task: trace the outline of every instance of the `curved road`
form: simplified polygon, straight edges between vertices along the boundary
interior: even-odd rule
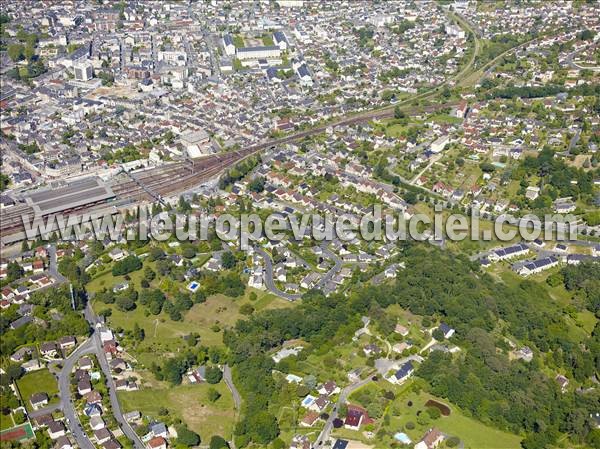
[[[63,362],[63,367],[58,376],[58,383],[61,400],[63,407],[63,412],[67,420],[67,425],[75,439],[80,449],[95,449],[94,445],[83,430],[81,423],[74,408],[74,404],[70,389],[71,385],[70,381],[73,370],[77,362],[82,356],[96,352],[94,336],[92,335],[69,355]]]
[[[294,301],[300,299],[302,295],[300,294],[292,294],[282,291],[275,285],[273,277],[273,269],[271,256],[268,253],[258,246],[256,246],[255,251],[263,257],[265,264],[265,283],[267,290],[280,297],[289,301]]]
[[[255,251],[262,256],[265,262],[265,283],[267,290],[280,297],[289,301],[295,301],[301,298],[302,294],[298,293],[294,294],[287,293],[282,291],[275,285],[273,275],[273,265],[271,257],[268,253],[258,246],[256,246]],[[324,245],[321,245],[324,255],[334,261],[334,266],[319,280],[315,286],[316,289],[320,289],[332,279],[342,268],[342,260]]]
[[[340,394],[337,402],[329,416],[322,431],[311,448],[316,449],[321,448],[327,441],[333,428],[333,421],[338,418],[338,415],[340,406],[346,403],[348,397],[353,392],[367,384],[373,380],[373,376],[371,374],[369,377],[354,383],[344,388]]]
[[[83,430],[79,419],[75,410],[70,388],[71,375],[77,362],[85,354],[95,354],[106,379],[113,414],[122,431],[133,443],[136,449],[145,449],[145,445],[124,418],[118,400],[115,383],[112,377],[109,365],[102,347],[99,334],[96,330],[97,318],[89,302],[83,314],[93,330],[89,338],[64,360],[63,367],[58,376],[59,389],[64,412],[68,426],[81,449],[95,449],[95,445],[91,441]]]

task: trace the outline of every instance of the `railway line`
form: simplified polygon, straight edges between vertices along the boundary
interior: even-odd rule
[[[153,202],[166,196],[172,196],[192,188],[215,177],[228,168],[233,166],[245,158],[271,147],[296,142],[308,137],[325,132],[328,127],[349,126],[364,122],[394,117],[394,105],[380,109],[362,112],[355,115],[330,122],[280,138],[267,141],[250,146],[246,148],[225,153],[219,153],[196,159],[190,159],[138,172],[129,173],[127,178],[118,180],[107,185],[114,194],[115,204],[131,204],[141,202]],[[28,204],[23,203],[3,212],[0,222],[0,228],[3,236],[24,231],[23,216],[33,220],[36,211]],[[98,204],[91,204],[73,208],[66,208],[60,213],[86,213],[98,208]],[[440,105],[428,106],[419,108],[425,112],[432,112],[438,109],[452,106],[456,103],[448,103]],[[109,206],[112,202],[105,202],[103,206]],[[49,214],[44,217],[50,217],[55,214]]]

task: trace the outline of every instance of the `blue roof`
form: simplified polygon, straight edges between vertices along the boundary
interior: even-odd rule
[[[280,48],[277,46],[259,46],[255,47],[248,47],[240,48],[238,49],[238,53],[251,53],[265,51],[280,51]]]
[[[533,270],[537,268],[541,268],[550,265],[558,261],[554,256],[550,256],[550,257],[543,258],[541,259],[537,259],[526,264],[525,265],[526,269]]]
[[[298,73],[300,77],[308,76],[309,77],[311,76],[305,63],[298,68]]]
[[[440,323],[439,329],[445,334],[452,330],[452,328],[445,323]]]
[[[520,243],[516,245],[494,251],[494,253],[500,257],[517,253],[518,252],[524,251],[528,249],[528,247],[524,244]]]
[[[282,31],[275,31],[273,34],[274,39],[277,43],[282,41],[287,43],[287,39],[285,35]]]
[[[401,379],[409,375],[414,369],[411,361],[408,361],[401,366],[395,374],[396,379]]]
[[[332,449],[346,449],[347,445],[348,446],[348,440],[338,439],[334,445]]]
[[[227,45],[234,45],[233,39],[231,35],[227,34],[222,38],[226,46]]]

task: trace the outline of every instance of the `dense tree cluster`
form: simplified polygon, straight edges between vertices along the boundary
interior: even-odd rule
[[[124,275],[138,270],[142,268],[142,264],[141,260],[137,257],[133,255],[130,255],[119,261],[115,262],[112,268],[112,272],[113,276]]]
[[[57,288],[34,292],[28,302],[36,306],[34,314],[39,320],[43,320],[44,325],[31,322],[14,330],[9,327],[10,323],[20,317],[17,311],[18,306],[14,305],[4,311],[0,317],[0,354],[4,357],[11,355],[19,346],[55,340],[63,336],[72,335],[79,335],[84,336],[89,334],[89,326],[81,314],[73,310],[71,306],[71,296],[68,284]],[[62,316],[59,320],[51,316],[56,311]]]
[[[324,296],[319,292],[309,292],[298,307],[292,309],[264,311],[236,324],[234,329],[225,333],[224,340],[231,351],[231,362],[235,364],[236,383],[248,399],[244,417],[235,431],[241,446],[251,441],[262,444],[266,436],[275,438],[276,432],[262,428],[269,421],[265,414],[270,402],[276,400],[278,392],[271,373],[275,363],[264,354],[290,339],[300,338],[323,350],[347,339],[359,327],[361,315],[377,316],[389,305],[398,304],[413,313],[445,321],[456,330],[456,337],[467,350],[463,360],[447,355],[434,354],[421,368],[420,375],[431,383],[434,393],[460,405],[482,421],[526,435],[525,448],[537,448],[556,440],[560,432],[568,432],[576,438],[584,439],[590,430],[589,418],[581,419],[594,411],[593,402],[599,400],[598,393],[592,392],[580,397],[568,392],[561,395],[555,382],[542,371],[538,359],[529,364],[519,361],[510,361],[506,352],[498,351],[495,333],[502,322],[506,333],[538,351],[557,358],[549,366],[581,381],[588,379],[599,368],[593,354],[598,352],[598,328],[588,341],[580,342],[571,333],[563,317],[564,313],[549,296],[543,286],[526,279],[515,285],[504,284],[479,271],[479,267],[464,257],[418,245],[408,245],[405,251],[407,268],[394,285],[367,286],[346,297],[339,295]]]
[[[219,181],[219,188],[223,189],[241,179],[245,176],[261,162],[260,156],[254,156],[246,159],[242,161],[237,164],[232,168],[222,175]]]
[[[563,268],[561,271],[565,288],[569,291],[574,291],[582,295],[585,299],[586,308],[600,318],[600,263],[596,262],[587,262],[576,265],[569,265]]]

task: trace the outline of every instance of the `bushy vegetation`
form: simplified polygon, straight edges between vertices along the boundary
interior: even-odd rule
[[[236,383],[247,398],[243,418],[235,431],[241,446],[251,442],[262,444],[276,436],[275,427],[268,424],[273,417],[266,416],[269,403],[276,400],[278,392],[271,373],[275,363],[264,354],[290,339],[301,338],[323,351],[339,342],[346,342],[360,323],[360,317],[365,314],[385,323],[386,318],[385,307],[396,304],[416,314],[440,318],[454,328],[461,345],[467,349],[464,360],[455,360],[449,355],[434,354],[420,369],[420,375],[430,382],[434,394],[447,398],[472,412],[474,416],[497,427],[526,435],[525,448],[536,448],[554,442],[563,431],[583,440],[590,430],[589,416],[599,398],[596,392],[583,398],[570,393],[561,394],[555,382],[542,372],[538,363],[511,362],[506,354],[496,351],[495,331],[502,322],[506,332],[538,351],[560,355],[548,365],[578,379],[585,379],[594,374],[594,366],[599,366],[598,327],[592,337],[582,343],[577,342],[570,333],[559,309],[541,285],[526,279],[515,285],[508,285],[494,280],[465,258],[418,245],[407,245],[407,269],[394,285],[363,288],[347,297],[336,295],[325,297],[319,292],[309,292],[304,296],[302,304],[293,309],[265,311],[237,324],[234,330],[225,332],[224,341],[231,351],[231,360],[236,366]]]

